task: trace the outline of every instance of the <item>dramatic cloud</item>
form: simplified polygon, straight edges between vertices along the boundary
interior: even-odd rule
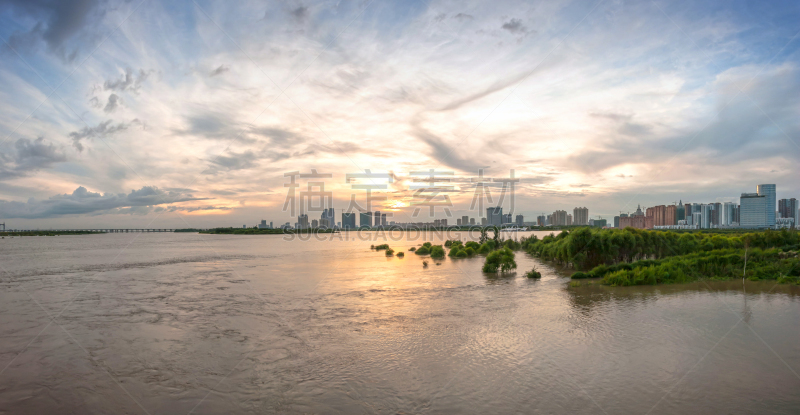
[[[24,176],[39,170],[51,167],[56,163],[63,162],[68,159],[61,149],[51,143],[45,141],[43,137],[40,137],[35,140],[30,140],[26,138],[22,138],[16,141],[14,147],[15,151],[9,155],[0,154],[0,180]]]
[[[0,200],[0,217],[33,219],[48,218],[70,215],[78,215],[104,213],[135,213],[134,208],[150,207],[158,205],[206,199],[199,198],[177,192],[163,191],[155,187],[146,186],[126,194],[98,193],[92,192],[81,186],[76,189],[72,194],[64,194],[53,196],[46,200],[37,200],[33,198],[24,203]]]
[[[786,2],[765,2],[757,8],[723,1],[684,3],[555,2],[455,3],[433,0],[415,3],[303,0],[284,2],[200,2],[204,14],[192,0],[133,2],[120,0],[68,1],[22,0],[0,3],[0,34],[20,56],[5,48],[0,68],[0,199],[24,205],[33,196],[40,202],[24,209],[31,217],[56,205],[108,198],[119,201],[119,195],[63,195],[49,202],[48,195],[83,186],[89,189],[140,189],[144,183],[158,183],[160,191],[213,198],[205,203],[159,204],[112,204],[110,209],[89,210],[85,223],[102,222],[106,213],[128,213],[107,220],[137,223],[158,209],[192,213],[205,227],[250,224],[261,217],[280,223],[296,221],[282,210],[287,172],[333,172],[325,187],[332,190],[336,208],[347,204],[353,191],[341,175],[366,170],[392,172],[396,180],[381,196],[411,204],[409,172],[432,169],[454,171],[460,191],[454,210],[470,216],[468,195],[479,168],[489,177],[507,177],[512,168],[520,179],[515,210],[528,217],[581,204],[608,218],[629,201],[658,204],[680,199],[700,202],[735,196],[759,183],[777,183],[779,197],[800,197],[797,176],[800,146],[800,38],[795,38],[800,9]],[[57,226],[83,219],[52,215],[28,226]],[[395,210],[401,218],[409,208]]]

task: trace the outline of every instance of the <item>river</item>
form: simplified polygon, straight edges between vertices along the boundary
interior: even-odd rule
[[[127,234],[7,238],[0,240],[0,413],[127,413],[446,414],[454,413],[639,414],[800,414],[800,287],[763,282],[704,282],[682,285],[612,288],[595,284],[571,287],[564,273],[523,253],[517,253],[518,272],[502,278],[482,274],[483,258],[429,260],[407,252],[403,259],[370,250],[370,244],[388,243],[398,252],[438,238],[434,235],[403,235],[396,240],[357,238],[352,234],[329,235],[323,240],[286,240],[280,235],[203,235],[191,233]],[[534,266],[543,274],[540,280],[527,280],[523,274]]]

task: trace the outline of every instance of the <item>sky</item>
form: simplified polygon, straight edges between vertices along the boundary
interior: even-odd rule
[[[329,196],[336,213],[359,208],[384,211],[396,222],[426,222],[436,218],[482,217],[487,207],[498,204],[532,222],[538,214],[587,206],[591,218],[606,218],[647,205],[733,201],[762,183],[776,183],[778,198],[800,197],[800,1],[395,1],[375,0],[236,2],[187,1],[19,0],[0,2],[0,221],[15,229],[110,227],[177,228],[254,225],[261,220],[295,223],[299,211],[318,218],[319,198]],[[513,186],[501,187],[513,176]]]

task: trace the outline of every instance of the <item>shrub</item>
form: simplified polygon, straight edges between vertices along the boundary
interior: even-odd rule
[[[579,271],[572,274],[571,279],[581,279],[590,278],[589,274],[586,273],[581,271]]]
[[[374,246],[374,249],[377,250],[383,250],[390,249],[388,244],[382,244],[380,245]]]
[[[466,247],[463,252],[465,252],[468,257],[471,257],[475,255],[476,253],[475,249],[474,249],[471,247]]]
[[[491,273],[502,272],[506,272],[517,267],[517,265],[514,259],[515,257],[514,252],[507,248],[504,248],[490,253],[486,258],[483,268],[483,272]]]
[[[430,254],[430,249],[424,245],[419,248],[415,250],[415,254],[420,255],[426,255]]]
[[[390,256],[394,255],[394,250],[390,248],[387,248],[385,252],[386,256]]]
[[[408,250],[411,252],[413,252],[417,250],[417,249],[416,247],[412,247]]]
[[[404,252],[400,251],[402,252],[398,252],[396,256],[399,258],[403,258],[404,256]]]
[[[539,272],[534,268],[532,270],[527,272],[525,275],[528,278],[534,278],[536,279],[541,278],[541,273]]]
[[[428,266],[428,262],[427,261],[423,261],[423,263],[422,261],[423,267],[427,267]]]
[[[435,245],[430,248],[430,254],[431,258],[438,259],[442,259],[446,256],[444,249],[441,245]]]

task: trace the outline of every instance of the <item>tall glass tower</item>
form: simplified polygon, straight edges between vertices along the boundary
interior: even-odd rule
[[[766,210],[767,226],[771,227],[775,225],[776,221],[775,218],[777,201],[776,196],[776,184],[762,184],[757,186],[757,191],[758,195],[766,196]]]

